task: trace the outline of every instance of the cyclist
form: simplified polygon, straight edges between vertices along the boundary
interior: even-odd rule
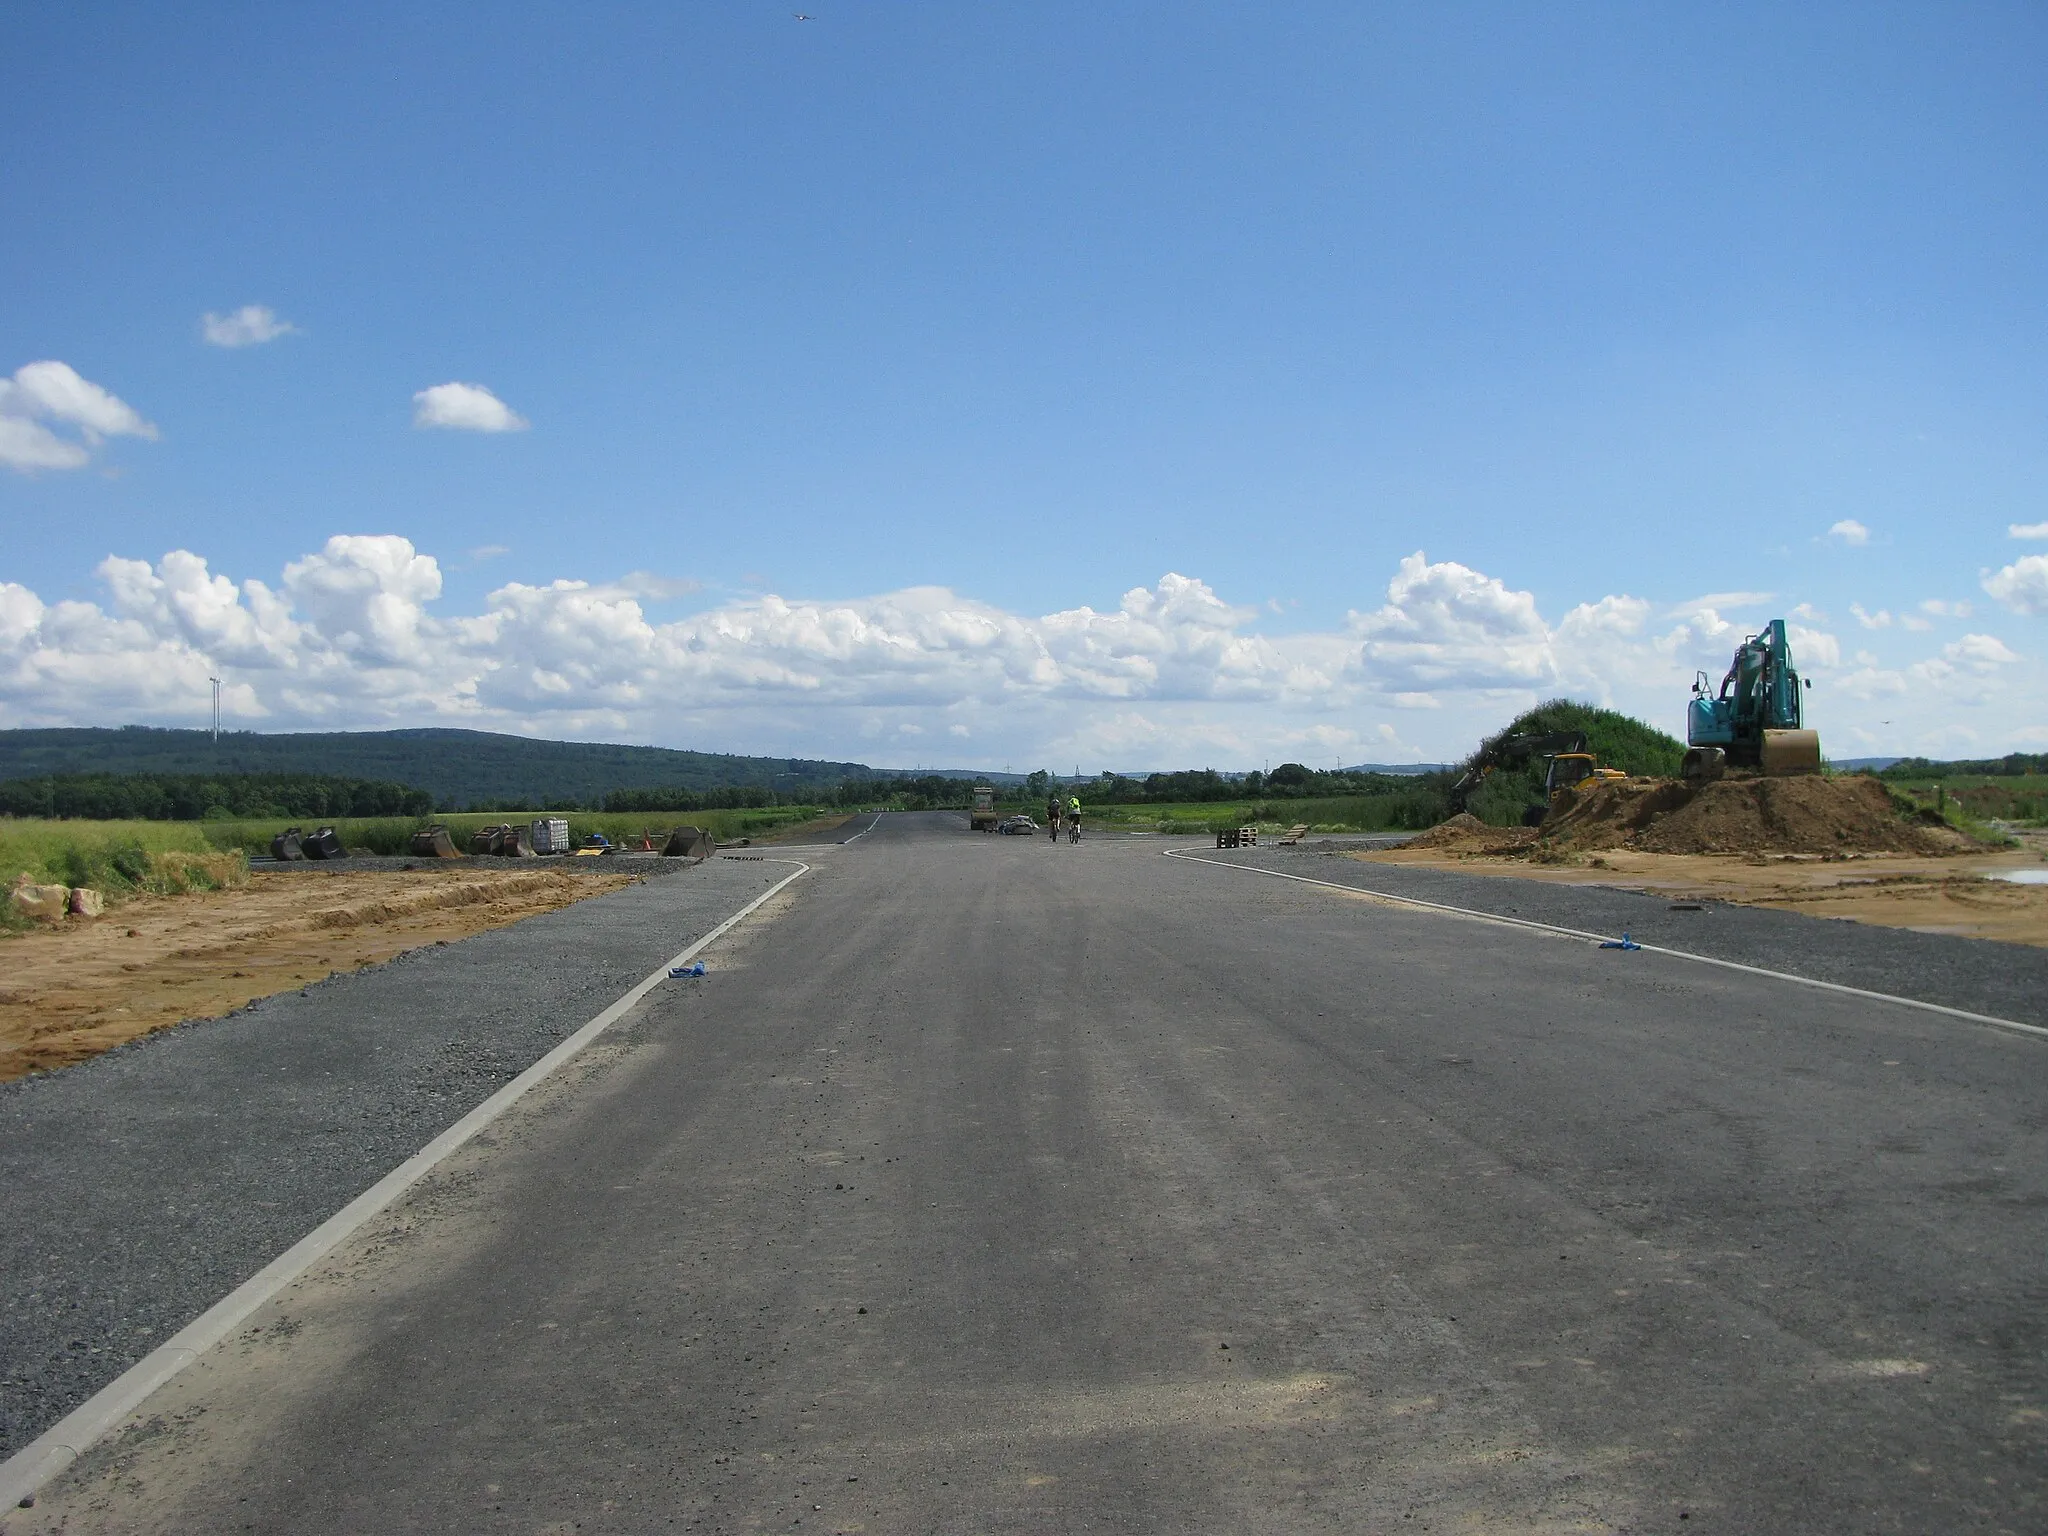
[[[1049,795],[1046,808],[1047,826],[1050,837],[1057,842],[1059,836],[1061,817],[1061,808],[1057,794]]]
[[[1078,797],[1070,797],[1065,814],[1068,825],[1070,842],[1078,842],[1081,828],[1082,808]]]

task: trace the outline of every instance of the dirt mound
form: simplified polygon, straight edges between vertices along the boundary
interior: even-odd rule
[[[1496,827],[1488,825],[1469,813],[1461,813],[1411,839],[1402,845],[1404,849],[1432,850],[1464,854],[1494,854],[1520,851],[1530,846],[1539,836],[1534,829]]]
[[[1937,855],[1965,851],[1974,845],[1953,830],[1912,821],[1898,812],[1881,782],[1866,776],[1813,776],[1726,778],[1698,789],[1677,780],[1635,779],[1588,789],[1547,820],[1540,832],[1543,848],[1575,852],[1624,847],[1659,853],[1886,853]]]

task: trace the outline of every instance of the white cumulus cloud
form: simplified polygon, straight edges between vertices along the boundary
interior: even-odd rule
[[[263,344],[297,331],[297,327],[279,318],[268,306],[249,304],[227,314],[208,312],[202,316],[202,335],[207,344],[230,349]]]
[[[2008,529],[2008,537],[2021,540],[2048,540],[2048,521],[2034,524],[2009,524]]]
[[[1419,692],[1439,687],[1541,687],[1558,676],[1549,631],[1530,592],[1510,590],[1503,582],[1455,562],[1430,563],[1420,551],[1404,559],[1387,587],[1387,602],[1373,613],[1351,615],[1352,627],[1363,641],[1353,666],[1357,675],[1383,691]]]
[[[1853,547],[1867,545],[1871,531],[1857,519],[1844,519],[1833,524],[1828,531],[1830,537],[1836,539],[1845,545]]]
[[[893,761],[891,743],[968,742],[986,764],[1042,756],[1046,766],[1250,766],[1262,761],[1457,756],[1521,707],[1559,693],[1594,699],[1678,732],[1693,671],[1718,678],[1749,626],[1703,604],[1673,610],[1643,597],[1608,594],[1547,621],[1533,595],[1484,572],[1417,553],[1400,562],[1379,605],[1325,630],[1262,635],[1262,607],[1234,603],[1197,577],[1171,572],[1108,603],[1033,616],[937,586],[826,600],[760,593],[726,598],[675,618],[654,617],[647,605],[687,594],[692,582],[640,572],[597,582],[565,576],[505,582],[476,605],[448,605],[440,562],[404,537],[390,533],[335,536],[267,580],[231,578],[188,549],[151,561],[111,555],[98,566],[101,600],[46,603],[26,586],[0,583],[0,725],[199,721],[207,717],[210,674],[228,678],[228,718],[273,729],[447,723],[527,733]],[[1923,659],[1886,666],[1862,652],[1847,666],[1835,635],[1803,624],[1792,635],[1803,670],[1820,675],[1813,708],[1824,737],[1912,720],[1918,739],[1886,735],[1886,746],[1916,747],[1940,729],[1997,734],[2003,722],[2048,719],[2040,668],[1991,634],[1968,634]]]
[[[82,468],[105,437],[129,436],[156,439],[157,428],[106,389],[88,380],[62,361],[46,360],[23,365],[9,378],[0,378],[0,463],[19,471]]]
[[[1987,593],[2017,612],[2039,616],[2048,615],[2048,555],[2027,555],[1995,572],[1984,576],[1981,584]]]
[[[421,390],[413,396],[415,426],[494,433],[526,430],[530,424],[484,386],[459,382],[449,382]]]

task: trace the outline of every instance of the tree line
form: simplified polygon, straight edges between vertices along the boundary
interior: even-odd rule
[[[2013,753],[1997,759],[1977,760],[1938,761],[1917,757],[1903,759],[1882,770],[1879,776],[1887,780],[1928,780],[1960,776],[2016,777],[2048,775],[2048,753]]]
[[[0,815],[40,818],[155,821],[279,818],[331,819],[343,817],[418,816],[432,812],[434,800],[428,792],[397,783],[312,774],[183,775],[106,773],[53,775],[0,781]]]

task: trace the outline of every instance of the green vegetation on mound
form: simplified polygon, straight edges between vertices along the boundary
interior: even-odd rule
[[[1686,748],[1679,740],[1641,721],[1615,711],[1566,699],[1553,699],[1523,713],[1484,741],[1471,757],[1459,765],[1454,775],[1463,773],[1509,736],[1582,732],[1601,766],[1616,768],[1633,776],[1670,777],[1678,774]],[[1545,804],[1544,782],[1548,762],[1538,757],[1522,765],[1498,769],[1471,795],[1466,809],[1481,820],[1495,826],[1520,826],[1526,811]]]

